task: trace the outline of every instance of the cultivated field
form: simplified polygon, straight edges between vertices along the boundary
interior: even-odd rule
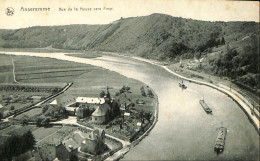
[[[41,127],[36,130],[33,131],[33,135],[35,136],[36,141],[38,141],[46,137],[47,136],[52,134],[61,128],[62,127],[56,126],[55,127],[51,127],[47,128]]]
[[[42,109],[40,108],[35,108],[33,109],[32,109],[21,114],[16,116],[15,119],[21,119],[25,117],[27,118],[31,118],[36,116],[37,115],[41,114],[42,113]]]

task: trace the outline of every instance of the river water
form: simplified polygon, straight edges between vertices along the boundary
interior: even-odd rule
[[[1,52],[3,53],[54,58],[59,59],[94,65],[105,68],[123,75],[143,82],[153,88],[157,95],[159,100],[159,111],[158,122],[152,131],[136,146],[127,153],[122,160],[259,160],[259,136],[255,129],[246,116],[237,104],[224,94],[209,87],[195,84],[183,81],[188,88],[183,91],[177,84],[182,81],[175,76],[160,67],[126,57],[111,55],[106,55],[93,59],[79,58],[65,55],[64,53],[33,53],[11,52]],[[214,144],[218,133],[217,129],[222,125],[228,129],[226,140],[225,148],[223,153],[218,155],[214,151]],[[213,115],[207,115],[199,103],[199,100],[204,96],[206,103],[213,109]]]

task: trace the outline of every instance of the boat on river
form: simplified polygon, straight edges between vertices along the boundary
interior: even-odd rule
[[[182,83],[179,83],[179,87],[183,88],[181,89],[186,89],[187,87],[183,82],[182,80]]]
[[[212,114],[212,110],[209,108],[204,99],[204,96],[203,99],[199,101],[199,102],[203,108],[206,113],[208,114]]]
[[[225,144],[225,140],[227,133],[227,128],[223,127],[219,127],[221,128],[218,128],[218,134],[215,144],[214,149],[217,153],[218,154],[223,152]]]

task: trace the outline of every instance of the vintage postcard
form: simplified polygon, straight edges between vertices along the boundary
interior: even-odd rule
[[[259,118],[260,71],[259,60],[259,1],[202,0],[72,0],[0,0],[0,161],[47,161],[124,160],[128,161],[153,160],[216,160],[223,161],[228,160],[259,161]]]

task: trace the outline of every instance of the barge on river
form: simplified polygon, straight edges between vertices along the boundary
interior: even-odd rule
[[[204,97],[203,99],[199,101],[199,102],[203,108],[206,113],[208,114],[212,114],[212,111],[208,106],[204,100]]]
[[[225,144],[225,140],[227,132],[227,128],[223,127],[220,127],[218,130],[218,134],[215,144],[214,149],[217,153],[218,154],[223,152]]]
[[[179,83],[179,87],[183,88],[181,89],[186,89],[187,87],[183,82],[182,80],[182,83]]]

